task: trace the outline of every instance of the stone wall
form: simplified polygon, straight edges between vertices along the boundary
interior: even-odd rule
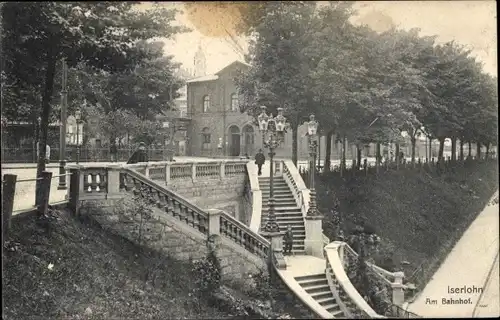
[[[227,177],[222,180],[217,178],[211,179],[205,179],[200,181],[184,180],[172,181],[168,186],[169,189],[177,193],[199,207],[205,210],[212,209],[219,209],[227,212],[240,221],[245,222],[246,219],[243,204],[244,190],[247,177],[242,175],[241,176]]]
[[[182,261],[197,260],[206,257],[208,251],[206,235],[156,208],[152,208],[152,219],[141,219],[141,214],[133,215],[133,211],[137,210],[130,197],[121,199],[86,201],[80,210],[80,214],[86,215],[114,233],[142,245],[162,252]],[[224,281],[244,284],[250,279],[249,275],[266,269],[265,261],[247,251],[230,240],[220,236],[215,236],[217,244],[217,254],[222,264]]]

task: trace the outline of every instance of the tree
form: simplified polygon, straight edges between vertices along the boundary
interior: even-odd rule
[[[7,3],[2,6],[2,42],[4,49],[6,81],[9,85],[27,90],[34,90],[41,99],[41,113],[40,146],[37,171],[37,176],[41,176],[41,172],[45,170],[44,156],[46,147],[47,134],[56,70],[56,63],[63,57],[67,59],[70,67],[81,61],[86,61],[89,65],[108,71],[114,71],[126,69],[131,70],[141,57],[131,54],[134,49],[133,45],[137,40],[150,39],[156,37],[168,37],[184,29],[171,25],[176,11],[162,9],[157,6],[145,11],[134,10],[134,6],[138,2],[94,2],[66,3],[56,2],[34,3],[21,3]]]
[[[273,2],[257,6],[245,14],[243,26],[247,27],[252,38],[248,57],[248,62],[252,64],[252,68],[237,80],[240,91],[245,98],[241,110],[255,116],[260,105],[266,105],[273,111],[279,107],[283,108],[291,125],[292,135],[292,160],[297,163],[297,139],[298,127],[306,121],[315,103],[311,89],[312,83],[309,76],[310,71],[316,63],[309,52],[313,45],[314,35],[321,20],[318,15],[320,10],[315,2],[305,2],[283,3]]]

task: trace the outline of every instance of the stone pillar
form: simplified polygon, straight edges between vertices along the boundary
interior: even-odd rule
[[[192,180],[193,182],[196,181],[196,163],[193,163],[192,166]]]
[[[341,261],[342,265],[344,265],[345,267],[344,258],[345,247],[346,243],[344,242],[342,242],[339,247],[338,250],[339,257]]]
[[[403,283],[404,273],[402,272],[395,272],[394,275],[394,283],[391,284],[392,290],[392,303],[398,306],[402,306],[404,302],[404,296]]]
[[[220,235],[220,218],[221,210],[215,209],[209,209],[208,211],[207,209],[208,217],[208,232],[209,236],[216,235]]]
[[[310,216],[309,215],[305,217],[305,227],[306,237],[304,242],[305,246],[305,251],[307,255],[311,255],[319,258],[323,258],[323,246],[324,248],[322,234],[323,233],[322,226],[322,220],[323,216],[320,215]]]
[[[109,164],[111,165],[107,165],[108,171],[107,169],[108,189],[108,196],[118,195],[120,192],[120,177],[121,165],[117,164]]]
[[[267,232],[265,231],[261,233],[265,237],[270,240],[271,246],[270,244],[269,258],[268,256],[269,263],[273,264],[278,269],[286,270],[286,262],[284,258],[283,251],[283,237],[285,233],[284,231],[277,231]],[[273,273],[269,269],[270,274]]]
[[[167,163],[165,167],[165,178],[166,182],[165,180],[166,185],[168,185],[170,181],[171,173],[171,164]]]
[[[225,163],[226,162],[222,161],[220,163],[220,178],[223,179],[225,178]]]

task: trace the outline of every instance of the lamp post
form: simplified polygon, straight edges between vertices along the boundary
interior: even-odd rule
[[[317,139],[318,139],[317,133],[318,127],[318,123],[315,119],[315,117],[312,113],[310,116],[310,120],[307,125],[308,145],[309,149],[310,161],[310,187],[309,185],[310,193],[310,203],[308,211],[306,216],[313,217],[321,216],[317,208],[316,202],[315,181],[315,164],[316,160],[318,143]]]
[[[262,113],[258,117],[259,129],[262,135],[263,142],[263,146],[269,149],[270,165],[270,182],[269,207],[268,217],[263,231],[268,234],[280,232],[279,226],[276,220],[275,211],[274,209],[275,203],[273,187],[274,179],[274,150],[280,145],[284,138],[286,119],[283,115],[283,108],[278,108],[278,114],[275,118],[266,114],[266,106],[261,106]]]
[[[80,132],[79,132],[81,120],[81,113],[80,109],[77,109],[75,112],[76,126],[76,142],[77,146],[76,161],[77,165],[79,163],[80,153],[80,142],[79,140]]]
[[[62,64],[63,73],[62,76],[61,105],[60,124],[60,146],[59,150],[60,152],[59,175],[60,173],[59,181],[58,190],[63,190],[67,189],[66,182],[65,168],[66,164],[66,139],[67,105],[67,92],[66,88],[67,80],[67,66],[66,61],[63,57]]]

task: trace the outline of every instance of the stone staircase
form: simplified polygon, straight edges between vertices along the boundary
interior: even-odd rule
[[[301,210],[297,205],[292,192],[282,176],[275,176],[273,184],[274,197],[275,201],[275,215],[281,231],[285,231],[289,225],[291,225],[294,238],[292,252],[295,254],[305,254],[304,239],[305,241],[305,229],[304,222]],[[263,228],[268,217],[269,206],[270,178],[268,177],[259,177],[259,185],[262,192],[262,218],[261,229]]]
[[[328,283],[325,273],[313,274],[315,275],[299,276],[294,278],[299,284],[310,296],[330,313],[331,313],[334,318],[346,318],[346,317],[335,300]]]

